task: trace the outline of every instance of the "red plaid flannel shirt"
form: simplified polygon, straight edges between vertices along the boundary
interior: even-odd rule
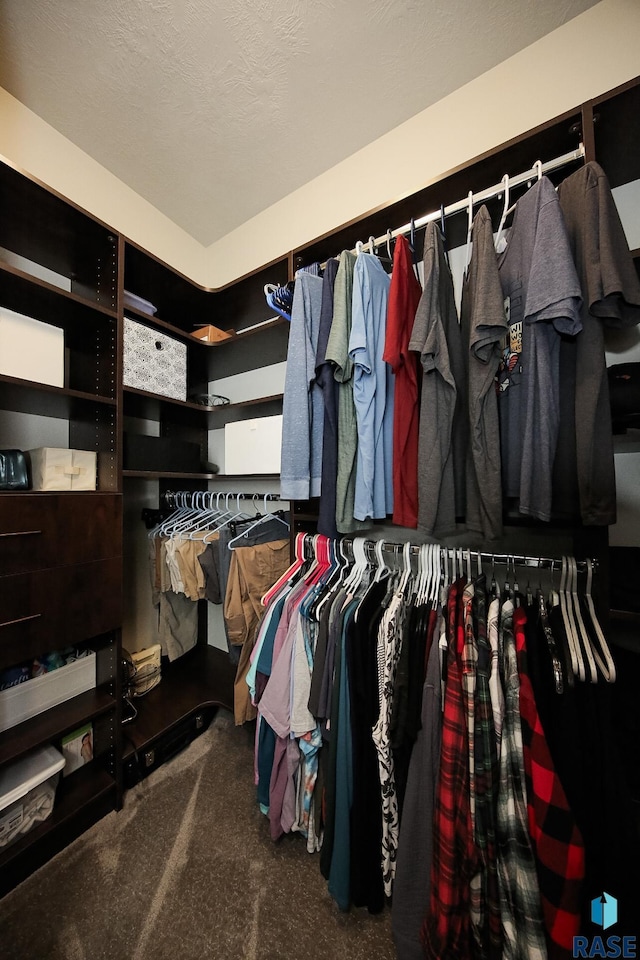
[[[469,798],[469,762],[466,718],[461,679],[461,654],[464,641],[464,626],[461,615],[461,598],[465,580],[457,580],[449,592],[447,608],[447,629],[448,647],[446,689],[444,703],[440,767],[434,814],[434,839],[431,872],[430,902],[421,933],[426,957],[434,959],[445,957],[449,960],[468,960],[472,955],[472,944],[470,918],[470,882],[478,868],[477,854],[472,831]]]
[[[541,901],[549,943],[549,958],[572,957],[573,936],[579,933],[581,898],[585,869],[585,858],[583,841],[555,770],[538,713],[527,669],[526,643],[525,634],[526,614],[524,608],[515,608],[513,618],[520,684],[520,707],[528,804],[529,829],[537,861]]]

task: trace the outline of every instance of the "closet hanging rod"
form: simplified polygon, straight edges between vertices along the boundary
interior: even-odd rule
[[[161,498],[167,506],[176,507],[182,507],[196,509],[200,507],[210,506],[214,503],[219,503],[223,501],[250,500],[256,503],[261,502],[270,502],[283,500],[278,493],[239,493],[235,491],[228,492],[210,491],[166,491]]]
[[[386,234],[373,239],[373,248],[381,246],[389,239],[394,239],[399,236],[410,234],[412,229],[420,229],[432,221],[438,221],[441,217],[441,210],[436,210],[413,221],[413,225],[409,223],[390,231],[390,237]],[[568,165],[573,162],[584,159],[585,155],[584,143],[580,143],[578,148],[541,164],[541,171],[543,175]],[[500,182],[477,193],[473,193],[472,202],[475,206],[499,195],[504,192],[504,182]],[[535,166],[528,170],[509,178],[509,189],[514,188],[538,177],[538,167]],[[444,207],[444,217],[469,210],[469,197],[464,198]],[[355,247],[351,252],[355,254],[359,248]],[[368,245],[369,241],[365,241],[364,246]]]
[[[563,562],[561,557],[554,558],[538,556],[527,556],[503,553],[489,553],[482,551],[472,550],[462,547],[440,547],[441,551],[451,560],[455,552],[461,553],[465,560],[468,554],[476,562],[479,557],[482,562],[531,567],[543,569],[551,569]],[[383,549],[396,553],[401,552],[405,543],[389,541],[382,539]],[[586,570],[586,559],[577,561],[578,570]],[[420,549],[420,545],[411,543],[411,552],[417,555]],[[354,537],[344,537],[340,540],[349,544],[353,543]],[[372,539],[365,539],[366,545],[373,545],[380,541]],[[594,558],[590,561],[594,571],[598,566],[598,560]]]

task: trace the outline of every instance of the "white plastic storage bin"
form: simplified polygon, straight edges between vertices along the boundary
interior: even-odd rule
[[[59,328],[4,308],[0,306],[0,374],[59,387],[64,387],[64,331]]]
[[[124,322],[123,385],[184,401],[187,397],[187,345],[126,317]]]
[[[282,414],[270,417],[256,418],[225,424],[225,474],[266,474],[279,473],[281,462]]]
[[[31,462],[31,482],[33,490],[44,491],[62,491],[69,490],[80,491],[95,490],[97,479],[97,455],[95,451],[89,451],[61,448],[44,447],[28,450]]]
[[[0,848],[7,847],[29,831],[36,824],[48,818],[54,808],[55,794],[61,771],[66,763],[64,758],[53,746],[45,746],[12,763],[0,768]]]
[[[51,672],[0,691],[0,731],[8,729],[48,709],[96,686],[96,654],[90,650],[87,655]]]

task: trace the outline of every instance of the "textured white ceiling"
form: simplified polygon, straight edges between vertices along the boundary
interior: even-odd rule
[[[0,85],[206,246],[368,143],[590,7],[596,0],[348,0],[0,0]]]

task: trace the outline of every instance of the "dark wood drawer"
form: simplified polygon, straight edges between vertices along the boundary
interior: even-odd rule
[[[60,567],[0,578],[0,668],[11,666],[49,651],[58,650],[119,627],[122,619],[122,571],[120,557],[90,563]]]
[[[8,494],[0,496],[0,576],[120,556],[122,552],[122,497],[115,494],[80,493],[63,495],[35,494]]]

